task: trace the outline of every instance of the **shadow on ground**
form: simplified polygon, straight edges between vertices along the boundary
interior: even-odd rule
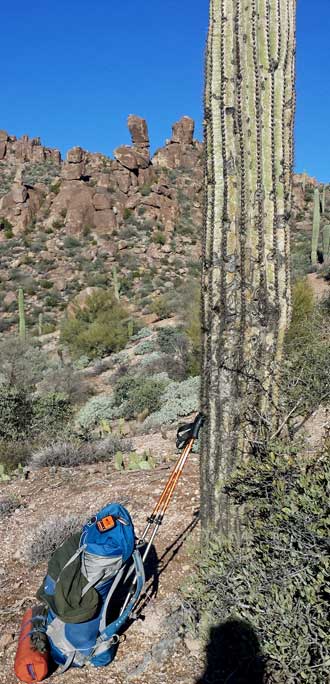
[[[206,648],[206,670],[196,684],[263,684],[264,678],[264,663],[259,642],[254,630],[248,622],[236,619],[231,619],[211,629],[209,641]]]

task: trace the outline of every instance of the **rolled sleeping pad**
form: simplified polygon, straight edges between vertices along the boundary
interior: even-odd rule
[[[33,611],[30,607],[24,615],[22,621],[19,636],[18,646],[15,658],[14,669],[16,675],[18,679],[29,684],[42,681],[47,677],[49,670],[49,657],[48,652],[42,653],[33,648],[31,640],[31,631],[33,627]]]

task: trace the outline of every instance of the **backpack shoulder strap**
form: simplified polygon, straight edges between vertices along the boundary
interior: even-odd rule
[[[116,620],[108,625],[106,625],[106,618],[107,608],[116,588],[121,580],[124,570],[124,566],[118,573],[110,589],[106,600],[103,607],[102,616],[100,623],[100,634],[96,642],[96,646],[104,641],[110,640],[124,624],[132,611],[141,593],[145,583],[145,577],[144,568],[140,552],[136,549],[132,556],[134,564],[136,579],[136,589],[126,608]]]

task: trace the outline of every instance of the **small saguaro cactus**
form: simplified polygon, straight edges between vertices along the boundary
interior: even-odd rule
[[[128,336],[130,339],[133,335],[134,331],[134,323],[133,319],[129,319],[128,322]]]
[[[314,204],[313,217],[312,238],[311,261],[312,265],[316,265],[318,261],[317,252],[319,236],[320,226],[320,202],[319,191],[317,187],[314,191]]]
[[[323,185],[321,201],[322,214],[324,214],[326,209],[326,186],[325,184]]]
[[[116,300],[119,301],[120,297],[119,292],[120,294],[120,288],[119,284],[117,271],[116,266],[113,266],[112,270],[113,288],[114,295]]]
[[[38,316],[38,333],[39,337],[41,337],[43,333],[43,314],[41,311]]]
[[[323,237],[323,258],[325,262],[329,262],[329,258],[330,256],[329,252],[330,242],[330,224],[328,224],[323,227],[322,235]]]
[[[26,337],[26,324],[25,320],[24,297],[24,293],[23,288],[19,288],[18,293],[18,303],[19,325],[19,336],[22,341],[25,341]]]

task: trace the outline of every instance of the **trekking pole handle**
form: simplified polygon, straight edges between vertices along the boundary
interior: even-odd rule
[[[194,440],[198,440],[199,432],[205,421],[205,417],[202,413],[198,413],[194,421],[191,435]]]

